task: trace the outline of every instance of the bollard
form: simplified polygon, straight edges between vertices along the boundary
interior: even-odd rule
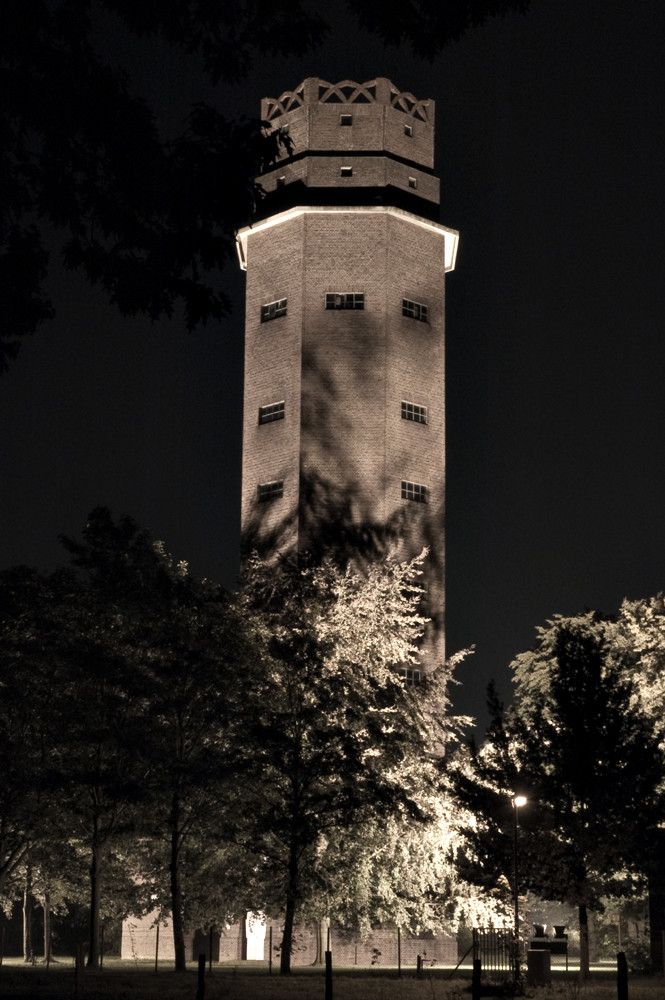
[[[204,1000],[205,996],[205,972],[206,958],[205,954],[199,954],[198,961],[198,983],[197,987],[196,1000]]]
[[[626,956],[624,952],[617,953],[617,990],[618,1000],[628,1000],[628,974]]]
[[[325,953],[325,1000],[333,1000],[332,964],[332,953],[328,949]]]
[[[417,955],[416,979],[422,978],[422,959],[420,955]]]
[[[472,1000],[479,1000],[481,992],[481,959],[473,959],[472,984]]]
[[[77,943],[75,947],[75,988],[74,993],[75,997],[79,997],[83,995],[84,965],[84,947],[82,943]]]

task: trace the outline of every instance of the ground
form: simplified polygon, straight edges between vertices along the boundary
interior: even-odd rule
[[[334,1000],[470,1000],[470,980],[468,971],[457,972],[451,980],[451,970],[426,970],[421,979],[416,979],[414,971],[404,972],[398,979],[396,970],[359,969],[334,973]],[[197,971],[193,965],[186,974],[176,974],[164,966],[156,972],[152,963],[110,961],[102,971],[86,971],[78,997],[82,1000],[194,1000],[197,993]],[[289,977],[268,974],[267,966],[241,970],[229,965],[214,966],[205,978],[205,1000],[322,1000],[324,993],[323,971],[319,969],[299,969]],[[66,1000],[75,997],[75,971],[72,963],[63,962],[49,968],[26,966],[17,960],[11,960],[0,967],[0,996],[14,1000]],[[588,985],[581,986],[575,973],[555,973],[552,986],[540,989],[526,988],[526,1000],[615,1000],[617,995],[616,976],[610,969],[594,973]],[[629,1000],[661,1000],[664,990],[664,978],[631,977],[629,981]],[[490,995],[485,987],[482,994]]]

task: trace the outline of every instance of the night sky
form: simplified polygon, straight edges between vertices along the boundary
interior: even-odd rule
[[[137,88],[159,102],[163,129],[177,129],[188,102],[203,99],[239,114],[258,115],[261,96],[278,96],[308,76],[365,81],[388,75],[399,88],[436,101],[437,171],[442,179],[441,222],[461,232],[457,266],[447,283],[448,555],[448,651],[475,644],[477,652],[458,669],[455,707],[484,719],[485,687],[492,676],[509,701],[508,662],[533,642],[534,628],[556,613],[570,614],[587,607],[616,611],[622,599],[651,596],[665,588],[665,317],[664,6],[655,0],[534,0],[528,13],[489,23],[450,47],[431,65],[403,49],[385,48],[342,18],[325,46],[304,59],[268,59],[239,87],[208,88],[198,65],[154,45],[123,47],[113,22],[99,24],[104,46],[132,72]],[[58,533],[80,534],[89,510],[99,504],[134,517],[198,575],[234,584],[238,553],[242,388],[243,276],[231,268],[224,280],[237,305],[232,319],[187,336],[180,321],[158,324],[123,319],[83,280],[55,268],[50,282],[59,315],[25,344],[10,373],[0,379],[0,569],[24,562],[47,571],[66,561]]]

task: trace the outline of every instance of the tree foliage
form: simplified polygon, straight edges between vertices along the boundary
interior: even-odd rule
[[[415,662],[425,619],[421,616],[420,558],[404,564],[388,559],[358,571],[303,556],[278,566],[251,560],[239,593],[231,596],[209,581],[197,581],[130,517],[116,519],[99,507],[90,514],[80,539],[62,538],[74,566],[45,578],[21,567],[0,578],[0,750],[5,776],[0,803],[0,894],[8,898],[23,888],[28,870],[43,907],[88,903],[88,964],[98,964],[101,921],[105,914],[125,915],[138,909],[172,917],[176,968],[185,968],[185,926],[218,926],[250,909],[286,915],[281,965],[288,971],[294,918],[350,917],[358,927],[388,917],[415,927],[430,926],[453,890],[454,823],[442,806],[444,749],[461,724],[445,715],[446,692],[453,664],[440,668],[417,688],[405,687],[397,668]]]
[[[171,316],[182,306],[187,330],[227,315],[229,304],[218,275],[234,251],[234,232],[251,219],[260,190],[254,180],[264,164],[274,159],[283,137],[264,130],[258,120],[236,120],[203,103],[191,108],[186,122],[171,123],[168,136],[161,129],[163,96],[144,97],[122,67],[117,48],[103,43],[108,26],[127,40],[147,39],[174,74],[183,55],[200,60],[200,73],[214,85],[244,78],[256,60],[267,55],[301,55],[322,43],[329,28],[329,8],[299,0],[240,0],[233,4],[211,4],[195,0],[168,0],[140,3],[123,0],[28,0],[3,5],[0,14],[0,84],[4,96],[0,127],[0,295],[3,305],[3,329],[0,338],[0,373],[15,359],[22,339],[55,313],[44,287],[51,255],[58,251],[67,267],[80,270],[92,284],[98,284],[124,315],[143,315],[152,320]],[[402,6],[400,15],[374,0],[348,2],[352,14],[388,42],[409,41],[415,50],[431,59],[444,45],[488,17],[526,8],[528,0],[431,0]]]
[[[248,568],[242,591],[249,610],[259,621],[265,647],[248,680],[248,698],[253,710],[246,720],[243,744],[247,756],[240,824],[236,833],[252,856],[263,907],[267,912],[284,913],[284,934],[281,946],[281,972],[289,972],[295,916],[319,906],[348,864],[346,848],[354,842],[350,831],[392,818],[428,819],[424,792],[439,788],[437,763],[451,722],[437,711],[445,670],[430,680],[431,692],[405,687],[396,671],[400,664],[414,663],[424,622],[418,611],[422,590],[418,582],[422,557],[411,562],[373,565],[362,575],[329,562],[311,566],[299,560],[276,567],[255,559]]]
[[[483,746],[472,749],[458,772],[457,783],[464,802],[483,821],[470,834],[477,863],[474,875],[496,889],[498,872],[511,882],[511,799],[514,794],[526,794],[529,804],[520,811],[521,884],[543,898],[570,903],[579,907],[583,971],[588,972],[588,940],[585,936],[587,910],[602,907],[602,897],[630,895],[648,870],[652,832],[662,817],[662,761],[651,723],[635,704],[634,688],[629,678],[632,654],[608,642],[614,625],[593,612],[573,619],[556,618],[538,632],[537,646],[514,661],[516,699],[507,714],[495,700],[491,704],[493,720]]]

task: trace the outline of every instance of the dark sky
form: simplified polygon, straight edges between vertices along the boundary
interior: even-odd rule
[[[437,101],[437,170],[442,179],[442,222],[461,231],[457,268],[447,284],[448,550],[448,650],[475,644],[477,652],[458,670],[457,708],[484,718],[485,684],[495,676],[506,700],[510,695],[507,666],[514,655],[532,644],[535,626],[554,614],[594,607],[613,612],[624,597],[647,597],[665,588],[665,337],[664,8],[657,0],[533,0],[531,10],[471,32],[430,65],[340,22],[327,45],[302,60],[265,60],[243,85],[207,90],[195,62],[174,64],[167,49],[124,52],[129,68],[142,67],[136,83],[159,101],[165,126],[177,121],[187,101],[202,98],[243,114],[258,114],[261,96],[277,96],[311,74],[333,81],[389,76],[398,87]],[[0,379],[0,568],[23,562],[46,570],[65,560],[58,533],[80,533],[89,509],[100,504],[135,517],[199,575],[233,583],[237,563],[240,472],[243,277],[230,271],[226,280],[237,306],[233,319],[188,336],[178,321],[156,325],[122,319],[82,280],[53,270],[58,316],[25,345],[11,372]],[[103,28],[110,49],[117,44],[110,23]]]

